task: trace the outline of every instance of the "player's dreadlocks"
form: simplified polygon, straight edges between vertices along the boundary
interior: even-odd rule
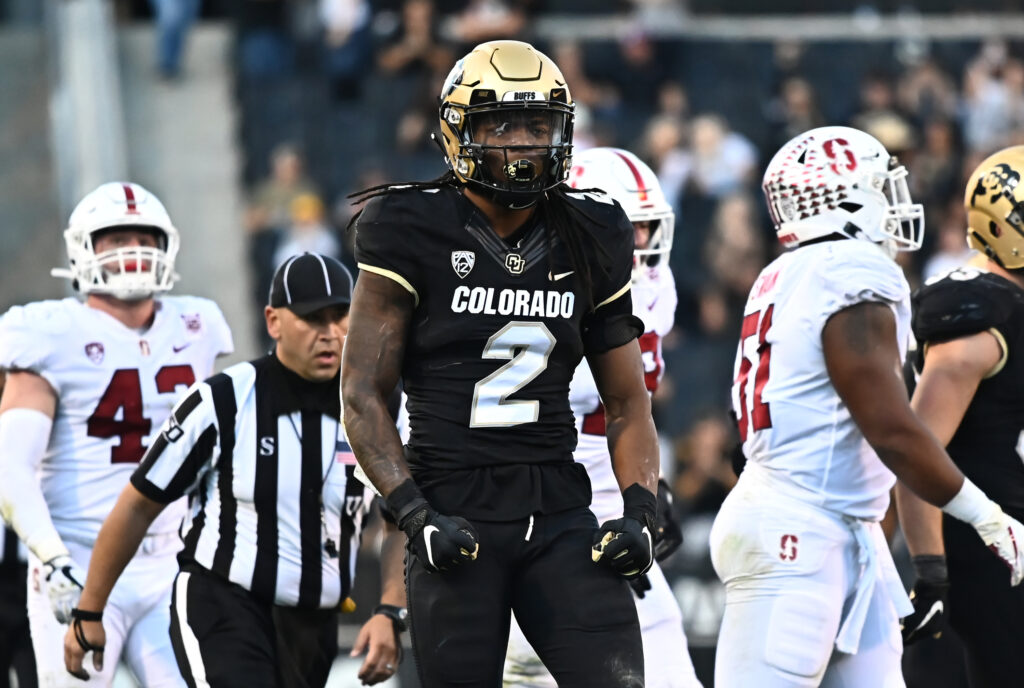
[[[597,221],[568,200],[567,193],[593,190],[575,190],[563,183],[543,193],[537,205],[540,220],[544,223],[547,238],[549,270],[554,271],[555,267],[552,263],[556,239],[566,244],[572,267],[579,276],[588,300],[588,308],[593,308],[593,274],[591,262],[587,257],[586,246],[589,242],[602,259],[597,262],[599,267],[605,275],[609,271],[607,266],[609,255],[582,219]],[[448,171],[434,180],[422,182],[407,182],[376,185],[348,195],[354,204],[361,204],[373,198],[404,190],[425,190],[447,188],[460,188],[462,184],[452,171]],[[347,231],[353,231],[361,214],[362,209],[349,220]]]

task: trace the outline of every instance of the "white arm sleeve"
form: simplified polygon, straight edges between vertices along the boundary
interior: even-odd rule
[[[35,409],[11,408],[0,415],[0,464],[4,478],[0,483],[0,514],[14,529],[25,544],[41,561],[46,562],[57,556],[70,554],[53,525],[36,473],[48,444],[53,421],[48,415]]]

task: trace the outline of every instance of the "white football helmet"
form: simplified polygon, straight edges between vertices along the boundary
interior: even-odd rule
[[[870,241],[885,246],[891,253],[920,249],[924,227],[923,205],[912,202],[907,184],[907,169],[897,162],[875,138],[857,129],[833,126],[813,129],[794,138],[783,146],[770,161],[763,178],[763,189],[779,240],[787,248],[837,235]]]
[[[95,293],[109,294],[122,300],[140,300],[171,289],[178,277],[173,269],[180,242],[179,234],[163,205],[157,197],[138,184],[123,182],[110,182],[102,185],[81,200],[71,214],[68,227],[64,233],[69,262],[69,268],[57,268],[51,271],[52,275],[71,279],[75,289],[84,294]],[[97,254],[94,249],[94,235],[105,230],[130,228],[154,230],[159,239],[157,247],[124,246]]]
[[[633,275],[634,281],[640,278],[645,268],[666,259],[672,247],[674,232],[674,211],[666,200],[657,177],[650,167],[631,152],[619,148],[600,147],[588,149],[574,156],[568,182],[573,188],[584,189],[597,188],[604,191],[621,205],[631,222],[651,221],[651,232],[647,246],[634,251],[635,258]]]

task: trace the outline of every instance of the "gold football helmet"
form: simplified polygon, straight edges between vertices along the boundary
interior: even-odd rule
[[[1021,185],[1021,178],[1024,173],[1024,145],[1004,149],[990,156],[980,163],[969,179],[964,201],[968,224],[968,244],[983,253],[1006,269],[1024,269],[1024,189]]]
[[[439,101],[440,125],[446,161],[459,180],[484,193],[498,204],[512,208],[525,208],[534,204],[544,192],[565,180],[571,167],[571,160],[574,105],[561,72],[552,60],[525,42],[502,40],[480,44],[456,63],[445,81]]]

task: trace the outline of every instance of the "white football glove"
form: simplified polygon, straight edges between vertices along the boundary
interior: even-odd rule
[[[67,555],[58,555],[44,564],[43,570],[46,587],[52,610],[59,623],[66,624],[71,621],[71,610],[77,606],[85,581],[85,572]]]
[[[1012,586],[1018,585],[1024,578],[1024,525],[1005,513],[1000,509],[996,509],[986,521],[976,524],[975,527],[985,544],[1009,567],[1011,572],[1010,581]]]

